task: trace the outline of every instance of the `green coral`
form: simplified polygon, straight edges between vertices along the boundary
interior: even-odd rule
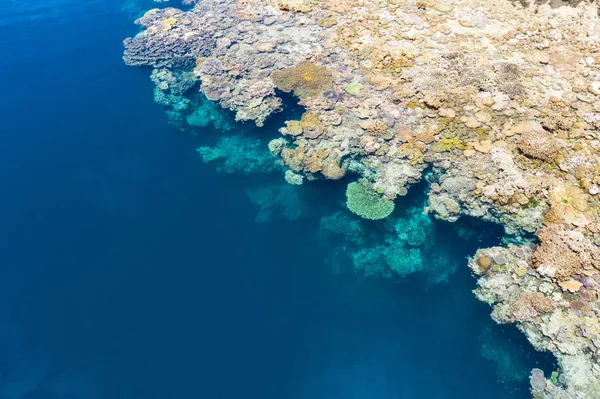
[[[364,86],[362,84],[358,83],[355,83],[348,85],[345,90],[348,93],[355,96],[358,95],[361,90]]]
[[[346,193],[347,201],[346,203],[349,210],[354,213],[366,219],[375,220],[383,219],[390,215],[393,211],[395,206],[393,202],[382,197],[372,190],[359,182],[353,182],[348,185]]]

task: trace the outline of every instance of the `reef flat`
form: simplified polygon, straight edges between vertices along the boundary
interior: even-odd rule
[[[524,4],[509,1],[347,0],[204,0],[191,3],[189,11],[172,8],[150,10],[137,21],[144,29],[139,35],[125,40],[124,62],[131,65],[152,67],[156,101],[164,106],[175,126],[200,126],[210,120],[210,102],[199,105],[184,94],[199,82],[203,96],[235,114],[235,120],[262,125],[283,106],[280,93],[292,93],[306,110],[297,120],[288,120],[278,128],[282,136],[269,142],[270,153],[279,159],[290,185],[321,178],[339,180],[349,173],[360,177],[347,188],[348,209],[365,219],[384,219],[394,211],[394,200],[406,195],[411,186],[425,179],[429,186],[426,210],[435,218],[453,222],[466,215],[502,225],[508,237],[505,246],[481,249],[467,262],[478,278],[477,297],[493,306],[492,318],[501,323],[515,323],[537,349],[551,351],[560,362],[560,373],[551,377],[533,369],[530,389],[534,398],[600,398],[600,221],[598,212],[600,185],[600,19],[594,4]],[[224,121],[210,121],[234,130]],[[202,156],[215,157],[205,149]]]

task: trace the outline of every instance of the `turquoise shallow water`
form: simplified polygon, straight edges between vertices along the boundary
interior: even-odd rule
[[[7,56],[0,59],[5,94],[1,98],[3,144],[0,148],[2,226],[0,230],[0,341],[3,357],[0,366],[0,398],[271,398],[275,399],[506,398],[528,398],[526,374],[535,365],[549,372],[555,367],[547,356],[535,352],[513,327],[496,325],[489,317],[490,309],[472,296],[476,281],[467,270],[464,258],[481,246],[497,244],[502,233],[498,227],[467,221],[454,225],[432,222],[421,213],[426,185],[417,186],[398,204],[390,222],[364,222],[344,209],[345,182],[316,181],[292,187],[265,161],[266,142],[275,136],[282,119],[302,111],[292,104],[264,129],[235,125],[197,127],[193,132],[178,132],[153,99],[149,71],[123,66],[121,40],[137,31],[130,18],[140,9],[156,4],[140,2],[122,10],[122,1],[86,2],[40,0],[26,3],[11,1],[0,4],[0,45]],[[245,153],[215,150],[221,138]],[[402,278],[388,271],[391,266],[413,272]],[[392,263],[415,255],[421,261]],[[209,146],[204,152],[206,164],[196,148]],[[385,248],[400,248],[397,253],[386,252]]]

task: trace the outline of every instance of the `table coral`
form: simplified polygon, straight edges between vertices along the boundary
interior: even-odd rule
[[[366,219],[376,220],[385,218],[391,214],[394,209],[394,204],[393,202],[382,197],[371,189],[367,187],[363,184],[358,182],[353,182],[348,185],[346,193],[347,202],[346,203],[349,210],[358,215]]]

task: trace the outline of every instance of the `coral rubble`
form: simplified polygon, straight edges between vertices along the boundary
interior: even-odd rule
[[[562,366],[558,375],[548,380],[538,369],[531,372],[532,394],[538,398],[600,398],[600,222],[598,211],[600,188],[600,22],[596,5],[585,3],[558,6],[504,0],[493,2],[482,0],[211,0],[196,2],[188,12],[171,8],[151,10],[137,21],[145,30],[125,42],[125,60],[128,64],[152,67],[157,90],[154,98],[165,107],[175,125],[202,126],[202,111],[183,95],[197,83],[206,98],[235,113],[235,119],[263,125],[269,116],[283,108],[278,91],[294,93],[306,111],[300,119],[287,121],[268,148],[287,166],[286,180],[294,185],[321,177],[336,180],[351,172],[361,176],[361,182],[349,185],[349,209],[372,220],[388,216],[393,211],[393,201],[422,179],[427,168],[430,187],[427,211],[436,218],[452,222],[466,215],[501,224],[519,245],[481,249],[468,263],[479,279],[476,295],[493,306],[493,319],[503,323],[516,323],[537,349],[551,351]],[[355,254],[355,266],[371,275],[384,267],[403,275],[425,267],[411,242],[388,250],[367,248]],[[206,160],[229,156],[220,150],[201,149]],[[351,223],[343,233],[358,241],[360,233]],[[338,229],[341,220],[334,217],[323,224]],[[525,243],[522,237],[537,235],[539,245]],[[271,168],[260,161],[253,161],[257,168]],[[418,244],[418,233],[406,239]],[[375,212],[370,208],[361,199],[376,205]],[[394,264],[396,258],[415,260]]]

